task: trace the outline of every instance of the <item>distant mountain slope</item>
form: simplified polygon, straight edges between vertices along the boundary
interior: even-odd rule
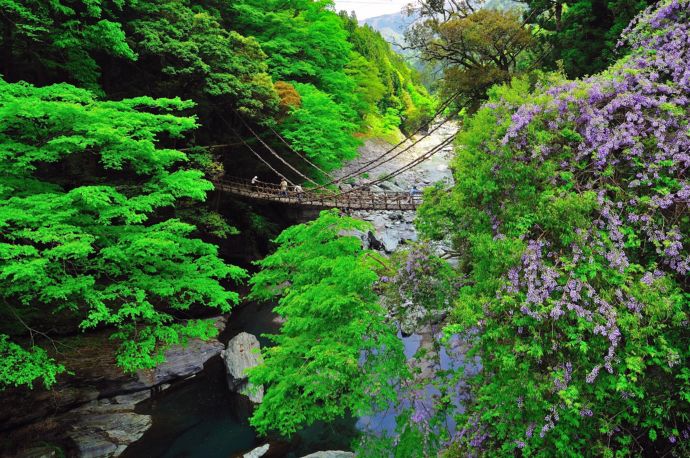
[[[403,12],[399,12],[366,19],[359,23],[368,25],[377,31],[381,33],[385,40],[394,45],[404,43],[404,32],[415,20],[415,18],[408,16]],[[396,46],[395,46],[394,47],[397,51],[401,50]]]
[[[402,11],[395,13],[369,18],[359,22],[363,25],[366,24],[381,33],[385,40],[394,45],[399,44],[404,44],[404,32],[417,18],[411,17]],[[506,10],[516,8],[524,8],[526,4],[511,0],[489,0],[484,7],[492,9],[502,9]],[[398,46],[393,46],[397,51],[401,51]]]

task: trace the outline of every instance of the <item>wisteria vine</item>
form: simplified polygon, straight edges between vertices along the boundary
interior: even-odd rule
[[[519,98],[514,88],[502,88],[469,124],[457,165],[456,188],[446,199],[447,211],[422,212],[422,217],[435,222],[441,213],[456,224],[455,242],[476,282],[460,292],[458,321],[480,329],[475,345],[484,362],[484,370],[475,382],[474,399],[459,417],[463,424],[451,445],[464,453],[478,449],[531,454],[566,446],[595,446],[599,455],[618,449],[626,453],[665,452],[676,446],[688,447],[690,404],[690,379],[687,375],[690,253],[690,180],[690,0],[667,0],[641,14],[625,32],[621,41],[633,51],[606,72],[586,79],[539,87]],[[487,119],[494,119],[495,132],[486,134]],[[491,185],[476,185],[481,180],[492,180]]]

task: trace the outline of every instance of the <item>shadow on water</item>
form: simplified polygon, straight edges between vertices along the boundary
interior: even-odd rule
[[[152,415],[153,425],[140,440],[130,445],[122,456],[126,458],[156,457],[175,458],[228,458],[238,456],[270,441],[273,452],[265,457],[299,457],[321,450],[349,450],[358,433],[355,427],[355,419],[349,418],[326,424],[316,424],[296,434],[289,442],[258,437],[248,420],[252,412],[252,406],[247,397],[230,392],[227,386],[224,364],[221,358],[217,356],[208,361],[203,371],[194,378],[176,384],[167,390],[137,406],[137,413]],[[233,312],[222,338],[224,343],[242,331],[257,335],[263,347],[269,343],[261,334],[268,333],[277,333],[280,325],[272,311],[272,305],[251,303]]]

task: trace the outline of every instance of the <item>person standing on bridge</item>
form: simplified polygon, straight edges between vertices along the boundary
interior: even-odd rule
[[[415,197],[421,195],[422,193],[422,191],[418,189],[416,185],[413,185],[411,191],[410,189],[409,198],[410,203],[413,203],[415,199]]]
[[[281,179],[280,186],[280,195],[283,196],[287,197],[288,195],[287,188],[288,190],[288,183],[284,177]]]
[[[303,188],[298,184],[294,186],[294,191],[296,194],[298,201],[302,202],[300,201],[302,200]]]
[[[251,184],[254,185],[259,181],[258,178],[258,176],[254,176],[251,181]]]

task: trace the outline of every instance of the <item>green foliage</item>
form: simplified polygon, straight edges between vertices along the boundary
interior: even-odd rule
[[[526,13],[532,23],[540,25],[540,38],[555,49],[549,53],[546,60],[554,66],[560,59],[569,77],[577,77],[593,74],[603,70],[613,63],[618,56],[616,50],[619,38],[624,29],[638,13],[655,2],[651,0],[578,0],[574,1],[556,0],[523,0],[530,8],[530,12]]]
[[[463,96],[462,102],[474,109],[478,108],[480,102],[485,99],[486,92],[492,85],[508,81],[515,75],[522,73],[523,62],[528,58],[529,51],[535,48],[535,42],[530,29],[523,22],[518,11],[491,9],[477,9],[472,7],[470,2],[452,2],[447,5],[443,2],[419,0],[416,10],[420,17],[408,30],[405,36],[411,47],[420,52],[422,60],[442,66],[444,73],[444,91],[448,94],[458,94]]]
[[[318,420],[332,420],[347,413],[358,414],[368,411],[374,405],[384,406],[395,398],[394,384],[404,373],[405,365],[401,342],[397,339],[395,327],[385,322],[385,314],[372,287],[378,279],[375,269],[378,265],[371,257],[376,255],[362,250],[358,237],[342,235],[357,230],[368,230],[368,224],[346,217],[339,216],[337,211],[326,211],[315,221],[287,229],[275,240],[279,247],[276,252],[258,263],[262,270],[251,279],[253,298],[266,300],[281,297],[276,310],[285,320],[279,335],[270,336],[276,346],[263,349],[264,363],[249,373],[252,384],[265,384],[266,396],[250,421],[262,434],[273,429],[287,435]]]
[[[265,53],[269,56],[269,65],[272,76],[277,80],[289,81],[294,80],[312,83],[324,90],[335,89],[332,85],[334,76],[337,79],[342,71],[349,60],[350,45],[347,41],[347,35],[337,15],[326,8],[331,2],[326,0],[295,0],[288,2],[280,0],[239,0],[232,3],[232,7],[236,14],[236,20],[247,35],[256,37]]]
[[[39,378],[47,389],[56,382],[56,376],[66,370],[63,366],[55,363],[48,355],[45,350],[37,346],[32,346],[31,350],[29,351],[14,343],[8,340],[8,336],[0,334],[0,389],[10,386],[17,386],[26,385],[32,388],[34,382]]]
[[[30,0],[26,1],[0,0],[0,74],[11,80],[25,72],[38,75],[41,82],[46,82],[45,73],[57,70],[65,73],[69,81],[97,90],[100,68],[95,57],[99,53],[131,60],[135,59],[136,55],[129,46],[120,23],[110,19],[114,15],[119,14],[130,1],[120,0],[97,2],[86,0]]]
[[[148,84],[152,95],[191,98],[198,101],[211,97],[215,103],[229,101],[243,113],[250,116],[256,116],[260,113],[267,115],[276,110],[277,100],[265,55],[255,39],[245,37],[234,31],[224,28],[219,10],[209,7],[203,8],[188,0],[156,0],[136,3],[136,18],[126,24],[134,48],[139,55],[137,67],[145,66],[151,73],[161,76]],[[151,80],[150,74],[138,74],[138,79]],[[137,81],[128,80],[126,84],[131,85]]]
[[[327,170],[333,169],[339,166],[343,161],[353,159],[356,155],[360,141],[353,136],[358,127],[355,123],[348,121],[348,117],[342,106],[337,103],[326,93],[309,84],[293,83],[301,98],[301,105],[297,108],[293,109],[290,116],[280,126],[284,136],[294,148],[305,153],[314,161]]]
[[[0,79],[0,299],[6,306],[0,312],[5,323],[15,322],[16,316],[38,314],[43,319],[55,312],[69,312],[81,320],[80,329],[108,325],[117,328],[114,337],[122,341],[117,363],[128,372],[156,365],[169,345],[183,342],[190,337],[208,338],[215,331],[208,322],[177,323],[175,313],[200,304],[226,312],[239,297],[221,284],[222,279],[240,280],[245,272],[218,259],[217,248],[191,236],[196,228],[175,216],[174,206],[184,207],[186,201],[203,201],[212,186],[199,171],[185,167],[188,158],[180,151],[156,147],[160,137],[177,138],[197,125],[194,119],[175,116],[172,112],[193,106],[178,99],[135,98],[116,102],[100,101],[90,92],[64,84],[38,88],[24,83],[9,84]],[[26,361],[29,375],[2,381],[6,384],[41,377],[49,384],[60,367],[52,363],[38,365],[35,361],[46,361],[45,353],[34,348],[30,353],[20,353],[16,347],[3,343],[5,350]]]
[[[352,44],[355,52],[373,64],[378,76],[369,75],[369,85],[378,87],[382,83],[385,92],[378,98],[377,103],[378,110],[370,110],[370,118],[378,118],[386,114],[387,110],[391,108],[398,111],[398,115],[401,119],[401,123],[397,123],[407,132],[412,132],[431,120],[435,112],[436,102],[428,93],[426,88],[420,83],[420,75],[398,54],[392,50],[390,44],[386,42],[380,34],[369,26],[359,26],[355,17],[350,17],[341,12],[341,17],[349,34],[349,40]],[[371,127],[372,134],[376,135],[374,124],[370,119],[368,123]]]

